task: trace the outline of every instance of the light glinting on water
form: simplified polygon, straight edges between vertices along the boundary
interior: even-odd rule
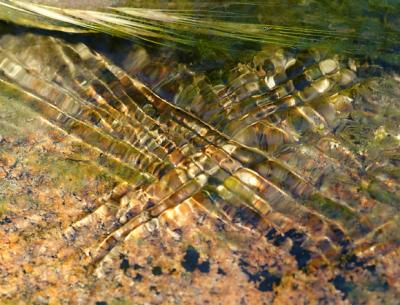
[[[356,151],[348,130],[357,130],[356,118],[362,115],[368,121],[382,110],[362,96],[363,85],[374,78],[369,72],[369,67],[349,58],[337,55],[329,56],[315,49],[302,50],[287,48],[267,47],[258,53],[251,62],[235,65],[222,79],[211,81],[204,75],[184,66],[152,56],[143,47],[134,47],[119,67],[83,43],[73,44],[54,37],[27,34],[17,36],[7,35],[0,40],[0,83],[19,92],[27,105],[39,113],[46,121],[86,144],[91,149],[101,152],[107,162],[101,164],[125,180],[111,193],[99,198],[96,209],[70,225],[63,234],[66,241],[84,249],[90,265],[101,275],[102,263],[141,228],[156,219],[160,221],[184,213],[185,207],[193,211],[205,211],[230,224],[256,231],[278,246],[280,238],[288,238],[303,249],[300,256],[291,250],[287,254],[296,257],[299,268],[342,263],[344,258],[353,255],[365,260],[397,248],[399,235],[397,207],[383,197],[377,197],[371,188],[359,189],[362,185],[375,183],[383,192],[396,194],[396,184],[384,180],[396,166],[398,151],[380,165],[369,160],[368,150]]]

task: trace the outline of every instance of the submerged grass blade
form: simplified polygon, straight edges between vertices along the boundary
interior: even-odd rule
[[[349,34],[338,33],[330,30],[290,27],[231,21],[228,17],[234,13],[213,11],[209,12],[202,10],[179,9],[175,10],[122,7],[104,8],[96,10],[83,10],[48,6],[16,0],[0,0],[0,17],[7,20],[42,28],[72,32],[87,31],[101,32],[124,38],[138,38],[155,43],[166,43],[171,42],[181,45],[192,46],[197,44],[199,37],[218,37],[233,41],[245,41],[257,43],[271,43],[286,46],[301,45],[310,42],[319,41],[327,37],[351,38]],[[210,42],[211,47],[216,47],[220,42]]]

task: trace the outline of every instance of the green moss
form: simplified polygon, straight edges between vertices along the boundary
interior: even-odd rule
[[[367,190],[371,197],[377,200],[393,206],[397,205],[400,199],[395,193],[392,193],[384,189],[384,188],[380,186],[378,182],[372,181],[368,186]]]
[[[134,304],[133,302],[124,298],[117,298],[115,299],[114,299],[108,302],[108,304],[113,305],[130,305]]]
[[[47,128],[38,120],[39,116],[32,110],[27,107],[24,103],[23,98],[14,91],[0,83],[0,107],[1,111],[0,116],[0,135],[4,137],[11,136],[13,137],[18,136],[26,136],[27,131],[38,130],[46,130]]]
[[[7,212],[8,208],[8,203],[4,198],[0,197],[0,217],[1,217]]]

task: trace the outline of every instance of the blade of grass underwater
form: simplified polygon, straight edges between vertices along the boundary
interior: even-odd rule
[[[83,10],[54,7],[14,0],[0,0],[0,7],[13,11],[8,13],[7,19],[13,21],[15,16],[26,16],[22,24],[55,30],[76,32],[83,31],[92,31],[101,32],[128,39],[137,38],[156,43],[166,43],[171,42],[181,45],[191,46],[196,45],[198,36],[205,37],[218,37],[233,40],[260,43],[271,43],[286,46],[301,46],[311,42],[319,41],[329,37],[351,38],[349,35],[328,30],[278,26],[253,23],[229,21],[229,17],[233,17],[235,13],[212,11],[208,14],[205,10],[198,11],[189,9],[181,10],[169,10],[125,7],[102,8],[101,10]],[[219,41],[210,39],[210,44],[218,45]],[[4,14],[0,14],[2,18]]]
[[[73,26],[73,24],[71,24],[71,20],[63,21],[64,17],[61,15],[57,16],[60,17],[56,19],[53,12],[53,18],[50,18],[46,13],[46,8],[41,7],[37,7],[35,12],[35,5],[32,6],[32,10],[28,8],[24,8],[24,5],[19,5],[10,1],[0,1],[0,19],[11,22],[19,24],[24,26],[28,26],[41,28],[49,30],[56,30],[66,32],[84,32],[82,27]],[[40,12],[36,12],[38,8]]]

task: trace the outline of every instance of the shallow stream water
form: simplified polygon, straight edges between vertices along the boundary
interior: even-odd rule
[[[173,12],[192,19],[178,28],[167,24],[176,18],[151,11],[158,21],[139,21],[149,29],[153,25],[163,36],[127,35],[128,27],[109,30],[105,22],[92,33],[74,27],[74,33],[65,33],[66,25],[19,15],[0,7],[1,17],[30,27],[2,22],[0,42],[0,304],[397,304],[400,297],[400,214],[400,109],[399,4],[395,1],[306,1],[218,2],[177,1],[123,2],[125,6]],[[103,1],[85,7],[80,3],[56,3],[63,8],[103,10]]]

